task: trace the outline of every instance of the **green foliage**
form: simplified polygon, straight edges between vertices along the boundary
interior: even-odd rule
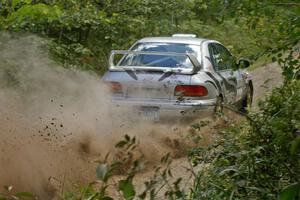
[[[245,1],[247,4],[241,3],[238,8],[238,12],[243,11],[239,15],[239,22],[244,21],[245,25],[249,26],[249,31],[255,38],[255,44],[259,44],[266,52],[260,52],[272,57],[272,62],[278,62],[282,67],[285,80],[283,85],[279,88],[275,89],[265,100],[259,103],[260,111],[248,114],[248,121],[238,125],[234,124],[222,134],[216,142],[207,148],[199,147],[190,151],[189,156],[193,164],[200,164],[205,167],[198,174],[192,190],[192,199],[277,199],[278,197],[282,199],[299,199],[299,189],[298,185],[300,181],[299,143],[300,105],[299,107],[300,92],[299,69],[299,48],[297,44],[299,41],[300,26],[299,9],[292,9],[283,14],[284,10],[281,6],[286,4],[279,2],[267,2],[262,3]],[[274,8],[278,8],[274,13]]]
[[[76,66],[82,69],[89,70],[104,71],[107,66],[107,55],[112,48],[126,48],[138,39],[147,35],[152,35],[171,34],[180,23],[190,15],[189,8],[193,5],[191,2],[177,1],[168,1],[164,2],[158,1],[142,1],[138,0],[126,1],[113,1],[109,0],[101,1],[94,1],[90,0],[84,1],[75,0],[61,1],[10,1],[6,0],[1,3],[0,10],[0,29],[21,32],[32,32],[52,39],[50,50],[65,67],[72,67]],[[79,46],[84,52],[78,50]],[[88,52],[88,57],[85,53]]]
[[[51,6],[40,3],[39,4],[31,5],[25,5],[20,8],[15,12],[12,13],[7,19],[7,23],[10,24],[11,29],[22,29],[26,30],[26,29],[36,32],[34,31],[39,31],[43,30],[43,26],[47,25],[49,23],[57,23],[59,19],[61,16],[62,12],[58,6]]]
[[[201,37],[213,38],[219,40],[229,47],[238,56],[246,56],[255,60],[268,51],[280,45],[283,49],[286,41],[292,37],[299,40],[299,10],[291,4],[288,8],[279,1],[269,1],[261,2],[256,0],[234,1],[212,0],[213,1],[199,0],[182,1],[176,0],[159,1],[141,0],[115,1],[111,0],[97,1],[91,0],[81,1],[77,0],[59,1],[4,0],[0,4],[0,29],[18,32],[31,32],[51,39],[50,50],[54,57],[66,67],[74,67],[86,70],[92,70],[102,73],[107,69],[107,56],[111,49],[126,49],[137,40],[146,36],[168,36],[176,32],[191,33],[197,34]]]
[[[282,200],[296,200],[300,198],[300,184],[298,183],[296,183],[294,184],[289,185],[285,188],[284,188],[280,194],[279,199]]]
[[[136,193],[135,194],[135,190],[132,182],[132,177],[128,177],[127,179],[119,181],[119,189],[122,193],[123,194],[125,199],[128,200],[130,200],[134,198]]]
[[[300,100],[300,80],[293,79],[281,87],[274,90],[271,95],[259,104],[260,108],[259,112],[250,114],[250,121],[239,125],[232,125],[230,129],[226,130],[226,133],[221,135],[217,142],[207,148],[199,148],[191,153],[190,156],[194,163],[198,160],[196,163],[210,166],[204,169],[198,174],[193,192],[193,199],[276,199],[279,194],[283,198],[290,195],[297,195],[298,189],[294,183],[299,183],[300,177],[299,137],[300,111],[299,98]],[[281,192],[284,187],[286,188]]]

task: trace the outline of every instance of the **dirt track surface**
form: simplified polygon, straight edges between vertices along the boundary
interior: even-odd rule
[[[254,107],[256,107],[257,101],[262,98],[268,93],[275,87],[279,86],[282,82],[282,78],[281,69],[276,63],[270,63],[265,66],[258,68],[251,72],[252,76],[253,76],[254,92],[254,98],[253,96],[254,103]]]
[[[130,117],[125,113],[120,113],[118,120],[107,111],[110,105],[106,98],[107,90],[100,82],[96,75],[72,70],[64,70],[57,68],[48,56],[41,51],[41,41],[37,38],[30,36],[22,38],[15,38],[5,35],[0,37],[0,165],[0,192],[3,185],[14,185],[14,191],[30,191],[36,194],[43,200],[58,198],[58,195],[79,185],[86,184],[96,179],[95,169],[97,165],[95,161],[102,159],[109,151],[113,156],[116,152],[114,145],[126,134],[136,136],[139,144],[139,149],[144,155],[149,165],[135,180],[137,189],[142,191],[144,179],[152,175],[151,166],[158,164],[162,156],[170,152],[175,159],[171,166],[174,172],[174,179],[179,176],[184,178],[183,182],[189,185],[190,173],[184,173],[188,164],[183,156],[186,149],[195,145],[186,138],[191,125],[179,125],[175,122],[171,124],[156,124],[140,121],[133,121],[129,123],[122,123],[122,119]],[[260,98],[275,85],[281,82],[280,69],[273,64],[253,71],[255,101]],[[203,139],[201,145],[209,144],[216,122],[202,130]]]

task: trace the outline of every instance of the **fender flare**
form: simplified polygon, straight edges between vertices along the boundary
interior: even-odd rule
[[[206,72],[206,74],[214,81],[207,81],[205,82],[209,82],[213,84],[214,86],[218,91],[218,95],[220,96],[222,95],[223,97],[223,92],[220,81],[217,80],[210,72]]]

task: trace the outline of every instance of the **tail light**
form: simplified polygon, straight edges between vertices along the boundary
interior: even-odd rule
[[[206,96],[208,95],[208,91],[207,90],[204,86],[194,85],[177,85],[175,88],[174,95],[177,96],[182,96],[197,97]]]
[[[110,91],[113,93],[122,93],[122,85],[118,82],[111,82],[109,83]]]

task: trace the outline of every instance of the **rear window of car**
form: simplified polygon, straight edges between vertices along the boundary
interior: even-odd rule
[[[199,53],[200,55],[200,46],[196,45],[185,44],[171,43],[167,43],[150,42],[146,43],[139,43],[135,45],[135,46],[130,49],[133,51],[145,51],[164,52],[169,52],[182,53],[186,53],[195,54],[197,57]]]
[[[189,56],[167,55],[157,55],[129,54],[122,59],[120,66],[142,66],[155,67],[186,68],[193,68],[192,64],[188,57]],[[200,46],[196,45],[185,44],[171,43],[160,43],[156,42],[154,43],[139,43],[132,47],[131,51],[154,52],[159,52],[163,53],[165,52],[169,53],[174,52],[174,53],[193,54],[196,58],[200,58]]]

